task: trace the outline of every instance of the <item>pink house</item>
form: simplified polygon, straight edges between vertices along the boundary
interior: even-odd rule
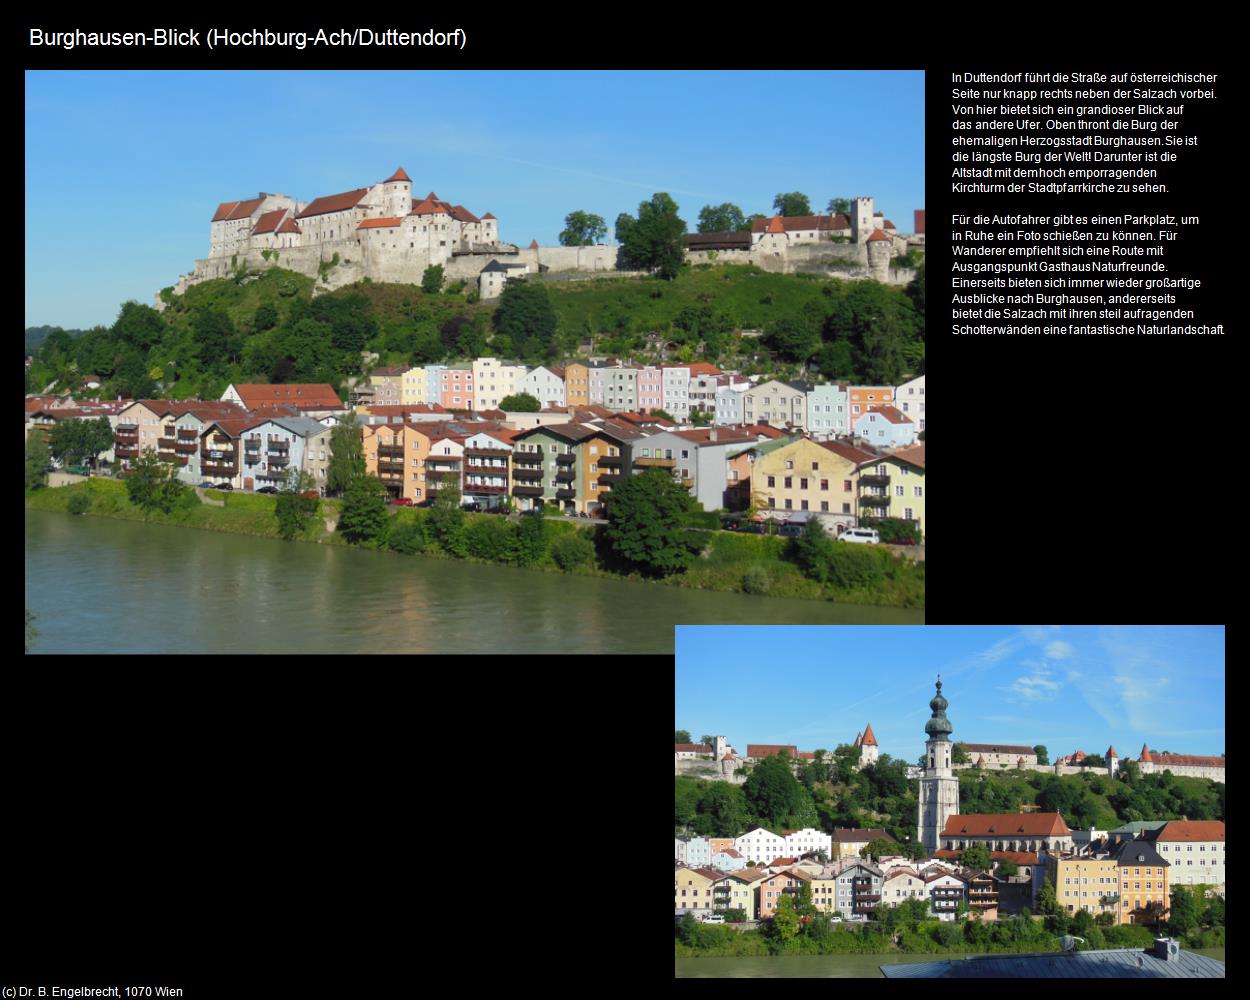
[[[772,917],[782,896],[787,894],[797,897],[803,882],[810,881],[810,877],[800,871],[788,871],[783,873],[769,876],[758,883],[758,919],[768,919]]]
[[[440,372],[440,396],[439,403],[446,409],[474,410],[474,394],[472,369],[468,366],[443,368]]]
[[[637,370],[637,406],[640,411],[646,412],[663,407],[663,370],[653,365],[648,365]]]

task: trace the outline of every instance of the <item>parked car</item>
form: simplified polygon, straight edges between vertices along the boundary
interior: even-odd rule
[[[206,480],[201,482],[198,486],[200,488],[214,488],[214,484],[211,482]]]
[[[860,528],[850,528],[843,532],[839,537],[840,540],[852,543],[875,544],[879,544],[880,540],[878,531],[874,529]]]
[[[233,487],[230,482],[226,482],[221,484],[215,485],[213,488],[220,490],[227,491],[232,491]]]
[[[723,914],[713,913],[701,913],[696,917],[702,922],[710,924],[723,924],[725,921]]]
[[[258,488],[255,492],[259,494],[276,494],[279,490],[272,485],[268,485]]]
[[[387,501],[390,505],[401,506],[412,506],[414,502],[411,498],[400,496],[391,498]]]

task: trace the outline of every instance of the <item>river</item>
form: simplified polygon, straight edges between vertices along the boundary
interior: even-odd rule
[[[903,954],[895,953],[868,955],[853,954],[826,956],[738,957],[676,958],[676,978],[883,978],[879,966],[885,964],[919,963],[965,957],[966,953],[944,954]],[[1200,954],[1225,962],[1225,948],[1195,949]]]
[[[676,624],[923,624],[925,612],[691,590],[654,584],[583,577],[323,545],[304,544],[130,521],[27,510],[25,520],[25,606],[36,614],[39,633],[31,652],[218,653],[401,652],[405,653],[602,652],[672,653]]]

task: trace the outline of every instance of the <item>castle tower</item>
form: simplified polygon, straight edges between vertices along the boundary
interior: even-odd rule
[[[954,728],[944,713],[949,703],[941,693],[940,674],[936,684],[937,693],[930,703],[932,716],[924,728],[929,737],[926,743],[926,765],[923,777],[919,780],[918,823],[917,840],[931,853],[939,848],[940,837],[949,816],[959,814],[959,784],[951,769],[952,746],[948,736]]]
[[[866,245],[869,268],[875,279],[884,283],[888,281],[889,262],[893,254],[893,241],[882,229],[874,230],[867,240]]]
[[[713,749],[714,753],[714,759],[719,760],[723,759],[727,752],[727,739],[723,736],[715,736]]]
[[[384,217],[403,218],[410,214],[412,206],[412,182],[401,166],[388,178],[382,183],[382,203]]]
[[[852,238],[854,243],[865,243],[874,230],[873,222],[874,204],[872,197],[856,197],[853,203],[853,210],[851,214]]]
[[[1108,748],[1106,757],[1109,775],[1114,777],[1118,771],[1118,759],[1113,745]]]
[[[860,744],[861,752],[859,764],[861,768],[870,764],[876,764],[878,760],[879,748],[869,723],[865,728]]]

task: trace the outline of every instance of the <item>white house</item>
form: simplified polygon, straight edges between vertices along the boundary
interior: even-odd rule
[[[917,431],[924,431],[925,407],[925,375],[922,374],[900,385],[895,389],[894,398],[894,406],[915,423]]]
[[[805,828],[785,835],[785,845],[786,855],[800,857],[807,853],[821,850],[825,852],[826,857],[832,857],[831,835],[822,831],[810,828]]]
[[[766,863],[777,857],[786,856],[786,843],[785,838],[762,828],[757,828],[735,839],[734,848],[749,861]]]
[[[540,401],[540,410],[552,407],[564,407],[566,398],[563,369],[553,369],[542,365],[528,372],[517,381],[516,393],[528,393]]]

